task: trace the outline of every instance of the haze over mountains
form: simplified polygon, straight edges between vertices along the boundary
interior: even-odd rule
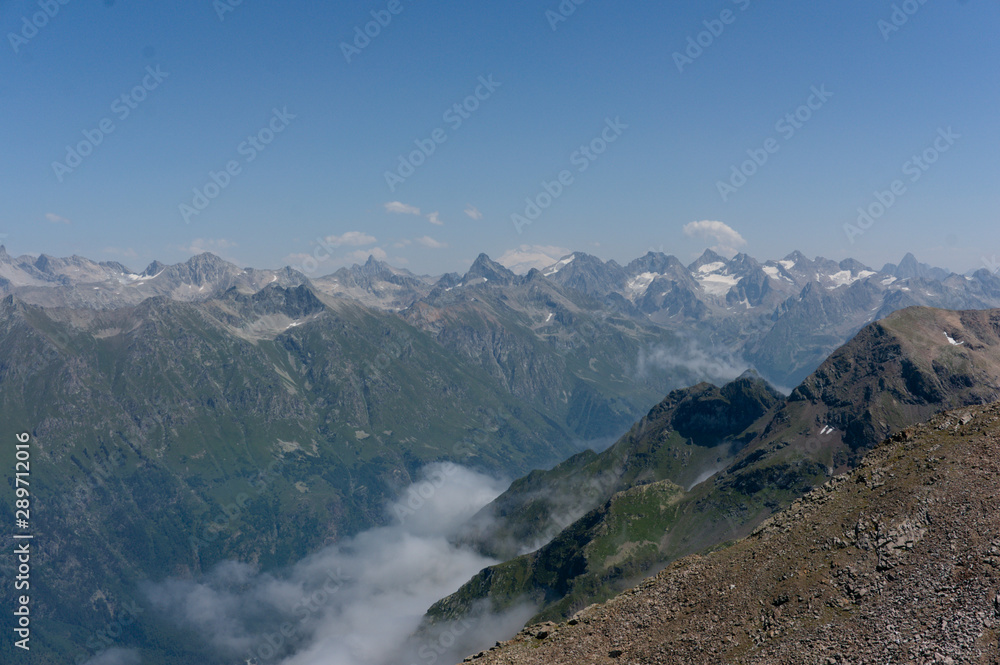
[[[466,273],[423,278],[374,260],[319,278],[291,270],[245,270],[207,253],[172,267],[155,263],[141,273],[81,258],[11,257],[0,248],[0,419],[31,431],[36,442],[38,524],[48,535],[38,546],[40,634],[53,664],[96,655],[106,647],[144,646],[142,663],[227,662],[240,655],[262,618],[233,610],[234,642],[194,642],[184,608],[206,594],[221,601],[217,612],[242,605],[278,577],[302,592],[317,580],[307,562],[320,555],[371,576],[363,543],[408,542],[415,571],[432,556],[461,562],[461,576],[421,590],[397,625],[414,629],[430,604],[470,582],[435,606],[425,632],[462,624],[484,608],[496,613],[467,636],[491,644],[515,618],[564,616],[678,557],[743,533],[832,474],[852,468],[879,439],[947,407],[1000,398],[995,312],[946,312],[912,305],[968,310],[1000,307],[1000,280],[985,270],[964,277],[922,265],[911,256],[879,270],[800,256],[761,263],[743,254],[728,260],[709,251],[691,265],[654,252],[623,266],[575,252],[547,268],[519,275],[481,254]],[[503,495],[481,498],[478,516],[430,533],[411,532],[406,511],[431,470],[446,464],[468,466],[447,478],[519,479]],[[362,618],[373,607],[358,605],[371,588],[360,584],[317,613],[281,654],[316,646],[333,612]],[[79,648],[135,601],[148,613],[116,642]],[[392,649],[421,648],[395,634]]]

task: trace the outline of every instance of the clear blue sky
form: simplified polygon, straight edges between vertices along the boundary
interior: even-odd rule
[[[1000,252],[998,165],[1000,80],[1000,4],[995,0],[929,0],[892,33],[880,21],[892,21],[893,3],[880,0],[804,3],[800,1],[624,2],[588,0],[552,29],[560,0],[490,2],[398,0],[402,11],[348,64],[342,46],[390,0],[349,3],[245,1],[222,14],[223,0],[182,0],[170,3],[69,0],[35,32],[23,23],[41,10],[38,0],[0,0],[0,230],[10,253],[80,254],[142,268],[154,258],[174,263],[204,248],[248,266],[273,267],[300,262],[319,237],[333,237],[334,257],[318,267],[323,273],[370,251],[420,273],[462,270],[481,250],[495,257],[522,244],[582,250],[622,262],[653,248],[688,258],[716,241],[684,236],[684,225],[699,220],[721,221],[746,240],[737,247],[761,258],[778,258],[796,249],[837,259],[853,256],[877,267],[912,250],[922,260],[963,272]],[[439,127],[448,139],[392,192],[384,174]],[[510,219],[565,169],[574,181],[519,235]],[[717,185],[771,137],[778,151],[724,202]],[[898,179],[906,190],[851,244],[844,228]],[[207,208],[185,220],[180,209],[232,160],[240,169]],[[600,136],[609,118],[629,125],[585,171],[572,153]],[[459,127],[443,115],[491,76],[500,84]],[[52,167],[104,121],[114,128],[71,172]],[[831,94],[792,135],[775,125],[823,85]],[[933,147],[939,131],[957,134],[914,183],[907,160]],[[721,34],[700,36],[707,48],[679,71],[674,55],[706,29],[705,20]],[[244,142],[285,109],[296,117],[274,120],[281,131],[261,152]],[[140,101],[119,99],[145,82]],[[388,212],[393,201],[421,215]],[[161,80],[149,76],[147,67],[169,74]]]

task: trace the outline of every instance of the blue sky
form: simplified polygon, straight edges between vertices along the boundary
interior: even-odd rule
[[[1000,253],[998,168],[1000,79],[1000,4],[995,0],[914,0],[894,2],[849,0],[836,3],[740,0],[629,3],[588,0],[557,22],[560,0],[494,3],[412,0],[345,3],[184,0],[166,3],[84,0],[0,1],[0,233],[10,253],[80,254],[142,268],[154,258],[173,263],[206,249],[244,265],[276,267],[320,255],[319,274],[373,253],[419,273],[462,271],[480,251],[498,257],[521,246],[585,251],[624,262],[654,248],[689,260],[707,246],[743,250],[759,258],[779,258],[794,250],[836,259],[852,256],[877,267],[912,250],[922,260],[963,272]],[[436,147],[404,181],[386,182],[419,141]],[[362,50],[344,52],[375,11],[386,23]],[[568,183],[544,210],[532,211],[525,199],[548,204],[544,183],[558,182],[561,172]],[[512,215],[541,213],[518,231]],[[66,155],[83,141],[84,157]],[[468,102],[469,108],[460,119],[453,107]],[[577,152],[590,143],[602,154]],[[691,231],[716,228],[715,238]],[[859,225],[859,207],[872,215]],[[685,226],[706,219],[721,225]]]

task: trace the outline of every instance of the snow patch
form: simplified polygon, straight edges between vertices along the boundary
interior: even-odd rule
[[[631,297],[637,297],[644,294],[652,282],[657,278],[663,276],[659,273],[645,272],[628,281],[626,287]]]
[[[543,273],[544,276],[550,276],[556,274],[564,267],[570,264],[575,258],[575,253],[557,262],[553,265],[546,269]]]
[[[846,285],[850,285],[860,280],[865,279],[875,274],[873,271],[868,271],[864,270],[855,275],[849,270],[843,270],[829,276],[829,278],[835,285],[827,288],[837,288]]]
[[[734,276],[717,274],[710,274],[699,276],[698,280],[701,286],[708,294],[716,296],[723,296],[734,286],[739,282],[738,278]]]
[[[957,341],[953,338],[946,332],[944,333],[949,343],[953,346],[957,346],[964,345],[966,341],[959,342]]]
[[[698,269],[698,273],[702,274],[706,274],[713,273],[717,272],[725,267],[725,263],[721,262],[714,262],[703,265]]]

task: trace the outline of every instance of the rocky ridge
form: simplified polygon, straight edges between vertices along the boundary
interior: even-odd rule
[[[466,662],[497,665],[732,663],[835,665],[841,663],[997,663],[1000,652],[1000,404],[948,411],[921,425],[905,429],[871,451],[854,471],[835,477],[760,525],[749,537],[717,551],[683,558],[648,580],[604,604],[590,606],[564,622],[535,625],[525,629],[508,642],[466,658]]]

